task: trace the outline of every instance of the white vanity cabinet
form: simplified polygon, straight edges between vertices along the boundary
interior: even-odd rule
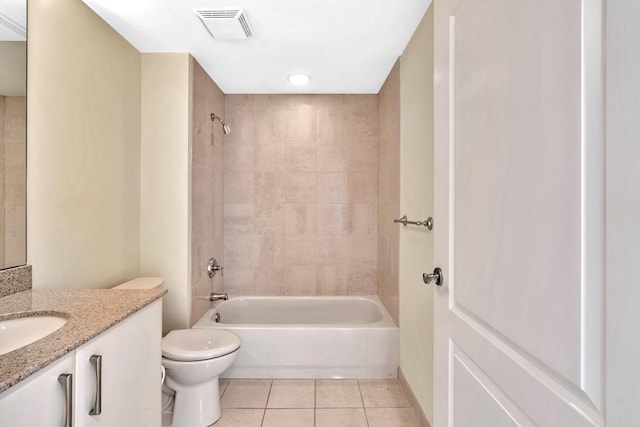
[[[54,426],[65,426],[66,408],[67,400],[64,387],[58,379],[62,376],[75,374],[74,369],[75,358],[73,352],[62,357],[18,384],[0,394],[0,426],[31,427]]]
[[[75,353],[76,374],[75,383],[76,397],[74,407],[75,426],[135,426],[140,427],[149,426],[158,427],[161,423],[161,301],[156,301],[77,349]],[[96,369],[99,365],[101,359],[101,381],[97,382]]]
[[[50,427],[133,426],[139,427],[150,426],[157,427],[161,425],[161,345],[162,301],[157,300],[16,385],[0,393],[0,427]],[[66,421],[67,407],[64,380],[68,381],[72,391],[71,406],[72,422]],[[101,360],[101,379],[97,381],[96,370],[97,362],[92,362],[92,356],[98,356],[93,360]],[[100,410],[96,412],[96,402],[100,402]]]

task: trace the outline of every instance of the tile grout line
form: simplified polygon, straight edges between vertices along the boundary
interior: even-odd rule
[[[358,389],[360,394],[363,410],[365,414],[365,420],[367,424],[367,427],[369,427],[369,421],[367,412],[363,397],[360,383],[360,379],[357,380]]]
[[[271,379],[270,382],[269,392],[268,393],[266,403],[265,401],[265,406],[263,410],[263,414],[261,423],[261,427],[263,426],[266,414],[266,411],[267,409],[270,396],[273,385],[273,379]]]
[[[314,379],[314,401],[313,422],[313,426],[316,427],[316,423],[317,411],[316,412],[317,406],[317,379]]]

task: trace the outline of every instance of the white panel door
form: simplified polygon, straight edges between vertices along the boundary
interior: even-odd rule
[[[603,271],[604,147],[603,136],[601,52],[601,3],[597,0],[436,0],[435,5],[435,193],[436,199],[435,262],[445,273],[445,283],[436,290],[435,325],[435,426],[580,426],[603,425]]]

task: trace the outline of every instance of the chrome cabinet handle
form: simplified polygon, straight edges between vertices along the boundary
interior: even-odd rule
[[[423,273],[423,280],[425,284],[431,283],[432,282],[437,286],[441,286],[444,280],[444,276],[441,269],[438,267],[436,267],[433,272],[433,274]]]
[[[101,415],[101,405],[102,371],[102,355],[91,355],[90,360],[91,364],[94,366],[96,378],[96,387],[94,405],[92,409],[90,410],[89,415]]]
[[[58,382],[64,387],[65,399],[66,399],[65,406],[65,416],[64,427],[72,427],[73,421],[73,378],[72,374],[60,374],[58,377]]]

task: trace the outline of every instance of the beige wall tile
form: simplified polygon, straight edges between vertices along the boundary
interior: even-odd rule
[[[315,141],[316,131],[316,112],[315,105],[306,102],[302,102],[293,106],[293,108],[278,108],[274,110],[274,118],[272,122],[271,133],[272,138],[276,140],[289,141],[308,142]],[[295,120],[291,119],[295,116]]]
[[[252,235],[247,236],[233,236],[225,237],[225,262],[228,264],[232,264],[236,266],[253,266],[255,257],[254,257],[256,246],[256,238]]]
[[[229,112],[225,111],[225,121],[232,129],[232,133],[226,136],[225,137],[225,144],[237,146],[240,145],[248,145],[253,144],[257,134],[257,127],[255,121],[253,120],[254,114],[252,109],[238,108],[240,109],[229,109]],[[229,97],[228,94],[225,98],[225,104]],[[216,123],[216,127],[221,128],[217,122]],[[223,114],[216,111],[216,114],[221,115]]]
[[[231,143],[224,145],[224,170],[236,172],[254,172],[254,145],[244,145],[236,144],[235,146]]]
[[[317,203],[345,203],[348,201],[347,194],[347,177],[345,173],[337,172],[319,172],[317,175]]]
[[[316,265],[287,265],[284,269],[284,275],[283,292],[285,295],[296,296],[315,295],[317,294],[316,285]]]
[[[286,163],[286,149],[284,143],[268,143],[264,142],[257,142],[254,147],[254,172],[284,172]]]
[[[399,226],[393,223],[393,219],[401,215],[400,208],[400,114],[400,69],[398,61],[381,89],[378,98],[378,106],[380,117],[379,127],[380,135],[378,150],[378,204],[377,217],[378,225],[377,229],[378,241],[378,294],[396,323],[399,323],[398,310],[399,291],[398,278]]]
[[[291,295],[375,294],[377,287],[375,268],[378,226],[377,206],[379,189],[377,180],[379,153],[378,97],[374,95],[228,95],[226,108],[236,127],[249,127],[250,131],[241,130],[239,138],[225,141],[227,157],[232,159],[225,172],[225,248],[232,266],[248,270],[225,281],[225,287],[244,294],[252,289],[259,294],[280,293]],[[253,170],[245,169],[253,156]],[[253,285],[247,284],[249,276],[253,277]],[[267,276],[266,266],[272,267]]]
[[[285,205],[280,203],[269,203],[267,204],[256,204],[254,207],[254,212],[255,216],[253,220],[255,228],[255,234],[266,236],[273,236],[273,238],[284,235],[285,225]]]
[[[230,171],[224,174],[224,197],[225,203],[254,203],[254,172],[232,172]]]
[[[256,204],[270,205],[268,204],[280,204],[286,202],[285,193],[287,182],[287,176],[281,172],[256,172],[254,179],[254,197],[253,199]]]
[[[347,170],[354,172],[377,172],[378,168],[378,145],[376,144],[377,140],[350,140],[346,148],[347,160]]]
[[[286,265],[299,264],[316,264],[317,258],[317,252],[318,246],[316,240],[311,238],[287,237],[284,241],[284,261]]]
[[[250,235],[254,233],[254,204],[236,204],[226,203],[224,206],[224,236],[241,235]]]
[[[235,264],[226,263],[225,267],[224,288],[230,295],[255,295],[257,287],[254,278],[254,271],[252,267],[233,265]]]
[[[377,269],[375,264],[349,264],[347,267],[347,289],[348,295],[375,295],[377,290]]]
[[[378,251],[377,250],[377,235],[350,235],[347,240],[347,252],[349,255],[349,261],[355,263],[363,263],[376,264]]]
[[[375,172],[349,172],[347,176],[348,193],[349,201],[355,203],[360,203],[367,202],[374,203],[378,202],[378,191],[377,187],[378,177]]]
[[[316,231],[317,206],[313,204],[287,204],[285,207],[285,235],[313,235]]]
[[[285,170],[289,172],[315,172],[317,165],[316,166],[317,149],[313,146],[289,144],[286,147],[286,157]]]
[[[320,264],[317,266],[316,281],[317,295],[347,295],[347,267],[343,264]]]
[[[347,204],[319,204],[317,207],[317,232],[321,235],[337,235],[346,234],[348,226],[347,208]]]
[[[275,265],[282,266],[285,260],[284,255],[284,236],[280,235],[272,236],[268,235],[262,236],[255,236],[255,240],[254,265],[260,266],[267,265]]]
[[[347,170],[347,153],[345,143],[340,141],[330,141],[332,142],[323,145],[319,145],[317,149],[317,172],[341,172]]]
[[[192,137],[191,234],[191,308],[190,319],[192,324],[200,318],[209,307],[209,302],[193,299],[198,295],[205,295],[211,292],[222,292],[224,288],[223,278],[218,274],[213,281],[207,276],[206,267],[209,258],[215,257],[221,265],[225,265],[223,236],[225,232],[224,209],[224,171],[225,165],[235,171],[252,173],[252,146],[235,147],[240,149],[229,152],[225,146],[226,137],[217,123],[212,123],[209,118],[211,112],[225,117],[225,100],[222,92],[195,60],[193,60],[192,119],[194,127]],[[229,205],[227,212],[229,218],[227,231],[230,235],[251,233],[253,227],[249,219],[251,215],[251,205]],[[224,162],[225,154],[229,155],[228,161]]]
[[[355,203],[348,205],[348,232],[351,234],[358,234],[377,235],[377,216],[378,206],[374,203]]]
[[[287,172],[285,178],[285,201],[288,203],[316,203],[316,173]]]
[[[255,285],[255,293],[259,295],[283,295],[284,293],[283,289],[284,277],[284,267],[278,264],[274,265],[265,264],[255,267],[253,271],[253,281]]]
[[[347,262],[346,255],[346,242],[347,238],[343,236],[333,236],[327,237],[318,238],[317,242],[318,248],[318,256],[317,260],[320,265],[329,263],[334,264],[343,264]]]

